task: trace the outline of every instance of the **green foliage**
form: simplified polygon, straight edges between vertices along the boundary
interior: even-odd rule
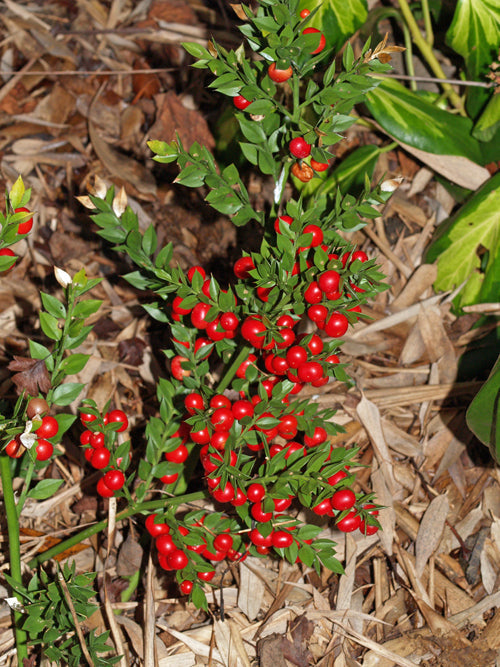
[[[367,17],[367,4],[366,0],[300,0],[299,10],[303,9],[316,10],[307,25],[321,28],[325,35],[327,42],[327,48],[333,48],[336,52],[344,45],[345,41],[357,31],[363,24]]]
[[[500,293],[500,219],[498,213],[500,206],[500,173],[497,173],[478,190],[458,212],[442,224],[438,230],[438,235],[428,250],[426,256],[426,262],[438,261],[438,276],[434,286],[438,290],[451,290],[465,283],[455,301],[456,308],[476,303],[497,301]]]
[[[99,607],[91,600],[96,596],[92,586],[96,573],[76,574],[74,565],[64,564],[57,577],[52,580],[44,570],[34,575],[25,589],[6,574],[7,580],[23,606],[23,615],[22,628],[27,632],[30,644],[40,647],[42,654],[49,660],[77,667],[87,663],[76,629],[72,611],[67,599],[69,595],[80,628],[84,631],[84,623]],[[86,633],[85,642],[88,653],[96,667],[102,667],[115,664],[119,661],[119,657],[108,657],[113,648],[107,644],[109,631],[97,636],[93,630]]]
[[[468,426],[471,430],[482,443],[489,447],[492,457],[500,464],[500,356],[493,368],[489,377],[471,403],[467,411],[466,417]]]

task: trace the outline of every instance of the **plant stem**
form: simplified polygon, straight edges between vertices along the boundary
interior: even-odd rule
[[[36,556],[28,562],[28,567],[33,568],[47,561],[79,543],[105,529],[108,523],[107,518],[89,527]],[[174,506],[208,498],[205,491],[201,491],[176,497],[161,498],[157,500],[136,504],[118,513],[115,520],[117,522],[142,512],[161,509],[166,506]]]
[[[426,40],[430,47],[432,47],[434,42],[434,36],[431,17],[430,11],[429,4],[428,0],[422,0],[422,9],[424,21],[426,36]]]
[[[22,587],[23,587],[21,565],[20,548],[19,525],[17,509],[12,484],[12,480],[9,457],[5,455],[0,455],[0,475],[2,483],[4,505],[7,523],[8,533],[10,572],[12,579]],[[20,612],[13,610],[14,630],[17,653],[18,663],[23,665],[23,659],[28,657],[27,642],[27,634],[20,626],[23,616]]]
[[[243,346],[235,357],[233,354],[234,359],[217,387],[217,392],[222,393],[229,385],[234,377],[235,374],[241,364],[249,355],[252,348],[248,346]]]
[[[438,79],[447,79],[431,47],[422,35],[409,6],[407,0],[397,0],[405,21],[411,33],[414,42],[426,60],[429,66]],[[441,84],[453,106],[458,110],[461,115],[466,116],[462,99],[453,89],[451,85],[442,81]]]
[[[403,20],[402,25],[406,50],[404,53],[405,62],[407,71],[409,76],[414,77],[415,73],[413,61],[413,52],[411,36],[409,29],[405,22]],[[410,87],[413,91],[417,91],[417,84],[415,80],[411,78],[410,83]]]
[[[19,518],[22,512],[24,505],[29,489],[35,466],[35,462],[30,459],[29,465],[23,485],[23,489],[20,496],[16,507],[17,517]]]

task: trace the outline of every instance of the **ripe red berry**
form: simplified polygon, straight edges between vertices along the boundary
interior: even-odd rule
[[[218,534],[214,539],[213,543],[214,547],[217,551],[221,551],[226,552],[233,546],[233,541],[234,541],[232,536],[226,533]]]
[[[276,69],[276,62],[272,62],[268,69],[268,75],[272,81],[279,83],[285,82],[292,77],[293,71],[291,66],[285,69]]]
[[[313,382],[318,380],[323,377],[323,370],[322,366],[317,362],[313,361],[309,361],[301,364],[297,369],[297,373],[298,377],[301,382]]]
[[[97,449],[90,450],[92,454],[89,459],[89,461],[94,468],[98,469],[102,469],[106,468],[109,464],[111,455],[109,450],[104,446]]]
[[[306,17],[310,15],[310,10],[308,9],[302,9],[300,13],[300,17],[303,19],[308,18]]]
[[[316,514],[320,516],[327,515],[325,514],[331,513],[332,509],[329,497],[312,507],[312,511]]]
[[[191,375],[191,371],[184,368],[182,366],[183,363],[188,361],[187,357],[177,355],[172,358],[170,366],[172,375],[176,380],[182,381],[184,377],[188,377]]]
[[[8,442],[5,448],[5,454],[12,458],[18,458],[22,455],[23,451],[19,437],[16,438]]]
[[[174,570],[181,570],[185,568],[188,564],[189,560],[186,554],[180,549],[175,549],[177,550],[171,552],[167,557],[167,562],[170,567]]]
[[[332,270],[328,270],[318,276],[318,284],[320,288],[324,293],[328,293],[335,292],[338,290],[340,282],[340,274],[336,271]]]
[[[255,355],[251,354],[250,354],[246,360],[241,364],[236,372],[236,376],[239,378],[244,379],[245,377],[246,371],[250,365],[252,365],[257,361],[257,357]]]
[[[327,437],[327,433],[325,429],[321,426],[317,426],[314,431],[312,436],[304,435],[304,444],[309,447],[313,447],[318,445],[326,441]]]
[[[353,252],[351,256],[351,263],[355,261],[356,260],[360,260],[361,262],[365,262],[369,259],[367,255],[364,251],[358,250],[354,252]]]
[[[296,137],[290,141],[289,146],[290,153],[295,157],[299,159],[303,159],[309,156],[311,152],[311,145],[306,142],[302,137]]]
[[[206,274],[204,268],[198,265],[195,265],[188,270],[187,275],[188,279],[192,284],[195,273],[199,273],[204,281],[205,277],[206,279]]]
[[[235,493],[234,488],[229,480],[223,488],[218,488],[212,492],[212,495],[215,500],[219,502],[224,503],[232,501],[235,497]]]
[[[155,538],[161,535],[165,535],[170,532],[170,528],[167,524],[163,523],[155,523],[155,518],[158,514],[151,514],[146,518],[145,525],[146,529],[151,536]]]
[[[203,396],[198,393],[194,392],[187,395],[184,399],[184,405],[187,411],[190,415],[194,415],[197,411],[201,411],[205,409],[205,405]]]
[[[171,553],[175,551],[177,548],[170,534],[164,532],[156,536],[155,543],[156,548],[161,555],[167,556]]]
[[[114,493],[114,491],[107,486],[104,480],[104,478],[100,478],[97,483],[96,488],[97,492],[100,496],[105,498],[109,498],[113,497]]]
[[[254,413],[254,406],[251,401],[245,400],[238,400],[233,403],[232,407],[232,411],[234,416],[237,421],[245,417],[252,417]]]
[[[323,241],[324,235],[322,229],[318,225],[312,224],[307,224],[302,231],[302,234],[312,234],[312,239],[309,245],[304,247],[299,248],[299,251],[302,251],[312,247],[318,247]]]
[[[312,168],[313,169],[318,172],[322,172],[327,170],[329,168],[330,164],[329,162],[325,163],[318,162],[312,158],[311,159],[310,164]]]
[[[348,477],[348,474],[343,470],[341,470],[336,473],[328,478],[327,481],[329,485],[334,486],[338,484],[339,482]]]
[[[191,312],[192,308],[184,308],[182,305],[183,300],[180,296],[176,296],[173,301],[172,304],[172,310],[177,313],[181,315],[189,314]]]
[[[211,308],[210,304],[200,302],[196,304],[191,312],[190,318],[193,326],[198,329],[206,329],[208,323],[206,320],[208,313]]]
[[[310,320],[316,323],[324,322],[328,314],[328,310],[325,306],[318,304],[308,307],[307,314]]]
[[[346,488],[344,489],[340,489],[334,493],[330,501],[333,509],[340,511],[344,511],[353,507],[356,501],[356,497],[354,493],[351,489]]]
[[[125,481],[125,477],[124,473],[120,470],[113,469],[105,473],[104,478],[104,482],[109,489],[114,490],[112,491],[121,489],[124,485]]]
[[[182,581],[179,587],[180,590],[182,594],[187,595],[191,593],[193,588],[193,582],[188,580],[183,580],[185,581]]]
[[[27,220],[23,222],[18,225],[17,234],[22,235],[29,233],[31,231],[33,224],[33,216]],[[24,207],[20,207],[15,209],[15,213],[30,213],[29,209]]]
[[[252,543],[257,546],[268,546],[266,547],[272,546],[272,533],[267,536],[263,536],[261,532],[256,528],[251,530],[249,534],[249,538]]]
[[[264,345],[265,339],[264,335],[266,331],[266,327],[262,320],[253,316],[248,316],[243,322],[241,328],[241,336],[257,349],[262,349]]]
[[[294,539],[291,533],[283,530],[276,530],[272,535],[272,546],[276,548],[285,548],[289,547],[293,543]]]
[[[319,43],[316,49],[311,52],[310,51],[311,55],[315,55],[319,53],[325,48],[326,42],[325,36],[317,29],[312,27],[308,27],[303,30],[303,34],[319,33],[320,34],[320,38]]]
[[[287,414],[280,417],[280,424],[278,427],[278,434],[285,439],[289,440],[295,437],[297,433],[298,429],[297,424],[297,418],[291,414]]]
[[[264,498],[266,491],[265,487],[259,483],[253,483],[248,486],[246,494],[248,499],[251,503],[256,503],[260,501]]]
[[[126,415],[122,410],[114,409],[107,414],[107,423],[118,423],[122,425],[118,428],[118,432],[122,432],[126,430],[129,424],[128,419]]]
[[[317,304],[323,300],[323,293],[319,286],[318,281],[312,281],[304,292],[304,298],[307,303],[312,304]]]
[[[234,265],[233,270],[236,277],[242,279],[246,279],[250,276],[249,272],[255,268],[253,260],[250,256],[244,256],[237,260]]]
[[[226,331],[233,331],[237,329],[239,325],[239,321],[237,317],[234,313],[230,312],[226,312],[221,315],[220,320],[220,326]]]
[[[176,482],[180,474],[176,473],[171,473],[173,474],[167,474],[160,478],[160,481],[164,484],[169,485],[167,484],[172,484]]]
[[[41,423],[36,432],[38,438],[50,438],[54,437],[57,433],[59,429],[58,422],[53,416],[45,415],[42,420]]]
[[[211,416],[210,420],[216,431],[229,431],[234,423],[234,416],[231,409],[226,407],[220,407],[222,408],[217,408]]]
[[[187,447],[183,444],[181,444],[175,449],[169,452],[165,452],[165,459],[170,462],[178,464],[184,463],[187,459],[189,454]]]
[[[294,345],[289,348],[286,354],[286,360],[290,368],[296,369],[297,368],[307,361],[307,352],[305,348],[299,345]]]
[[[233,103],[235,107],[239,110],[245,110],[252,102],[248,100],[244,97],[242,95],[238,95],[234,97],[233,98]]]
[[[325,333],[329,336],[335,338],[343,336],[348,330],[349,324],[347,317],[343,314],[338,312],[333,312],[327,320],[325,324]]]
[[[350,511],[344,518],[337,522],[336,526],[340,531],[345,532],[352,532],[360,527],[361,523],[361,516],[354,511]]]
[[[198,572],[197,576],[199,580],[206,582],[211,581],[215,575],[215,571],[213,569],[212,571]]]

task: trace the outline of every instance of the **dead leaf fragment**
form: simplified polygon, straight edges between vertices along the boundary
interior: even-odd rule
[[[12,376],[12,380],[16,386],[19,394],[25,391],[32,396],[37,396],[39,392],[46,394],[51,387],[51,383],[48,371],[44,361],[29,358],[14,356],[14,360],[8,364],[8,370],[19,371]]]
[[[436,497],[432,500],[422,518],[419,528],[416,541],[416,571],[418,576],[422,575],[424,568],[432,554],[434,553],[440,542],[449,510],[449,503],[447,495],[443,494]]]

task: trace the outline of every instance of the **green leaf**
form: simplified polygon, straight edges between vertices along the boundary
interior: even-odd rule
[[[91,355],[79,353],[75,353],[67,357],[61,362],[60,369],[64,371],[65,375],[69,375],[79,373],[85,366],[90,356]]]
[[[34,487],[28,492],[28,496],[35,499],[42,500],[47,499],[53,496],[64,482],[64,480],[50,479],[43,479]]]
[[[499,282],[498,273],[495,277],[495,265],[498,270],[498,255],[500,251],[500,218],[498,214],[500,207],[500,171],[483,185],[456,214],[442,224],[439,229],[437,238],[427,251],[426,262],[438,261],[438,276],[434,286],[438,290],[450,290],[467,281],[457,298],[456,306],[462,306],[482,302],[485,295],[482,289],[484,283],[493,286]],[[487,258],[486,266],[482,266],[483,258]],[[498,292],[493,296],[496,301]],[[485,255],[485,249],[489,254]]]
[[[85,385],[81,383],[66,383],[56,387],[53,393],[53,403],[60,406],[65,406],[70,404],[79,396]]]
[[[73,311],[73,316],[85,319],[96,312],[102,304],[102,300],[87,299],[77,303]]]
[[[497,0],[458,0],[452,22],[446,34],[446,42],[465,59],[468,76],[481,81],[488,72],[489,66],[497,60],[500,43],[500,5]],[[473,117],[485,103],[488,93],[475,88],[468,94],[467,105],[468,109]]]
[[[469,428],[483,444],[489,447],[491,453],[496,462],[500,464],[500,356],[495,364],[489,377],[478,393],[472,401],[466,413],[466,420]]]
[[[17,180],[15,181],[9,194],[10,202],[13,209],[20,207],[25,191],[25,187],[21,176],[18,176]]]
[[[57,341],[61,338],[62,334],[62,330],[58,326],[58,319],[51,315],[43,311],[39,313],[40,321],[40,325],[44,334],[49,338],[53,340]]]
[[[51,295],[41,292],[40,293],[42,304],[46,311],[54,317],[64,319],[66,316],[66,308],[58,299]]]
[[[466,157],[479,164],[482,163],[480,145],[471,135],[472,123],[470,119],[453,115],[434,106],[396,81],[387,79],[382,81],[379,87],[369,92],[366,97],[366,103],[370,112],[383,129],[396,139],[417,148],[434,154],[445,155],[458,155]]]
[[[475,125],[472,133],[474,137],[483,142],[488,142],[493,140],[496,133],[498,141],[500,141],[500,94],[494,94],[490,99],[487,105],[478,119]],[[500,157],[500,148],[497,141],[498,156]]]
[[[308,9],[312,11],[317,8],[313,21],[308,26],[313,25],[324,33],[326,40],[326,47],[337,50],[345,43],[346,39],[354,34],[364,23],[367,17],[367,5],[366,0],[301,0],[298,11],[304,9]]]

